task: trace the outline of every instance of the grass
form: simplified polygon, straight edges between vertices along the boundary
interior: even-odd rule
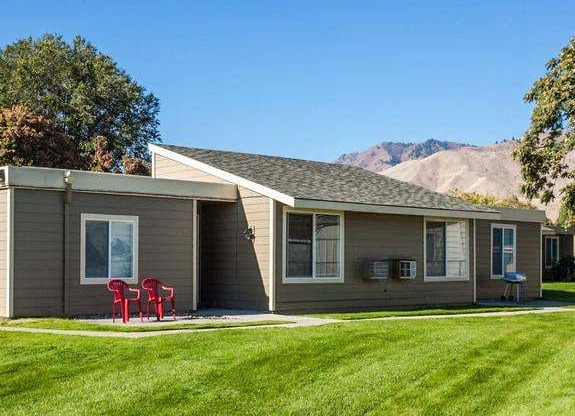
[[[543,298],[545,299],[552,300],[575,303],[575,282],[543,282]]]
[[[529,310],[534,308],[515,306],[492,307],[490,306],[465,306],[463,307],[456,307],[434,308],[406,310],[384,310],[365,312],[326,313],[318,314],[314,314],[308,315],[319,318],[326,318],[346,320],[357,320],[388,317],[413,316],[436,315],[454,315],[461,314],[509,311]]]
[[[406,321],[362,321],[292,329],[278,327],[253,331],[201,332],[140,339],[92,338],[73,336],[0,332],[0,414],[17,416],[34,414],[51,415],[157,414],[168,415],[359,415],[554,415],[572,414],[575,403],[575,361],[569,351],[575,351],[575,313],[560,313],[501,317]]]
[[[208,323],[173,323],[162,325],[156,325],[152,323],[140,326],[124,325],[122,323],[108,324],[91,323],[82,321],[68,319],[54,318],[30,318],[26,319],[17,319],[0,322],[0,327],[4,326],[28,328],[92,331],[123,332],[143,332],[164,331],[188,329],[190,330],[207,329],[242,327],[247,326],[278,325],[292,323],[284,320],[269,320],[242,322]]]

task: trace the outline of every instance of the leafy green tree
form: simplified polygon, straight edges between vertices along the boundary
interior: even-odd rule
[[[465,192],[456,189],[450,192],[450,195],[478,205],[492,206],[496,207],[509,208],[532,209],[537,209],[531,202],[522,201],[517,198],[517,196],[512,196],[508,198],[499,198],[495,196],[487,194],[482,194],[475,192]]]
[[[575,148],[575,86],[575,38],[572,38],[567,46],[562,49],[558,57],[552,59],[547,63],[545,75],[536,81],[524,98],[527,103],[534,103],[530,125],[519,145],[512,155],[520,163],[522,180],[521,192],[529,198],[538,198],[545,204],[560,196],[564,207],[572,216],[575,211],[575,171],[569,168],[565,161],[566,155]],[[558,178],[568,179],[568,183],[561,189],[555,189]]]
[[[75,37],[69,45],[61,36],[48,34],[38,39],[31,38],[20,40],[0,50],[0,107],[10,108],[16,105],[24,105],[31,113],[52,120],[55,127],[73,140],[73,145],[83,157],[85,169],[93,168],[93,157],[98,150],[98,142],[105,138],[107,150],[113,159],[106,167],[107,171],[123,170],[122,160],[124,156],[145,161],[149,160],[147,143],[159,141],[158,122],[159,101],[155,96],[137,83],[109,57],[99,52],[95,46],[80,37]]]
[[[575,218],[571,210],[566,207],[563,205],[561,205],[556,222],[552,225],[554,225],[562,227],[571,227],[575,226]]]

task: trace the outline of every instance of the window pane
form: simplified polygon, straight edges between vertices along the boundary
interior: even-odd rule
[[[493,228],[492,243],[492,275],[499,276],[503,274],[502,265],[502,257],[503,253],[502,242],[503,237],[501,228]]]
[[[446,224],[446,235],[447,257],[447,277],[463,277],[467,276],[466,239],[466,223],[463,221],[448,221]]]
[[[509,272],[513,272],[515,271],[514,264],[514,253],[512,252],[504,252],[503,259],[503,263],[504,271],[505,273]]]
[[[316,245],[315,249],[316,257],[316,277],[340,277],[340,217],[332,215],[316,215],[316,222],[315,239]]]
[[[86,278],[108,278],[108,221],[96,221],[90,220],[85,222],[85,274]]]
[[[551,267],[559,261],[558,238],[545,238],[545,263],[546,267]]]
[[[287,214],[287,245],[286,262],[287,264],[286,277],[312,277],[312,240],[313,216],[310,214]]]
[[[552,264],[552,239],[550,238],[546,238],[545,241],[545,265],[549,268]]]
[[[111,222],[111,277],[118,278],[133,278],[133,223],[125,222]]]
[[[514,246],[514,230],[512,229],[503,229],[504,233],[504,243],[505,249],[507,249],[512,250]]]
[[[445,222],[426,222],[426,270],[427,276],[433,277],[446,276],[445,251],[445,241],[446,239]]]

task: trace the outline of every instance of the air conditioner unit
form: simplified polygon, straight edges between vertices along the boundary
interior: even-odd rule
[[[386,260],[382,261],[376,261],[368,263],[368,279],[373,280],[383,280],[388,278],[390,274],[390,266],[389,261]]]
[[[395,270],[394,276],[400,279],[416,279],[416,274],[417,266],[416,261],[410,260],[397,260]]]

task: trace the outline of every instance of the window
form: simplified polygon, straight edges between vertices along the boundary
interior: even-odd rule
[[[467,222],[458,220],[425,220],[425,280],[468,280],[468,247]]]
[[[501,278],[507,272],[515,272],[516,258],[516,246],[515,242],[516,238],[516,230],[514,225],[502,224],[492,224],[492,241],[491,256],[492,278]]]
[[[138,221],[138,217],[94,214],[82,214],[81,219],[81,284],[92,284],[105,283],[112,278],[122,279],[129,283],[137,283]]]
[[[545,236],[545,267],[550,268],[557,264],[559,260],[559,238],[555,236]]]
[[[342,257],[343,247],[342,216],[338,214],[310,213],[286,212],[285,219],[286,229],[285,236],[285,281],[292,282],[314,282],[318,281],[329,282],[342,281],[343,277],[342,266]]]

